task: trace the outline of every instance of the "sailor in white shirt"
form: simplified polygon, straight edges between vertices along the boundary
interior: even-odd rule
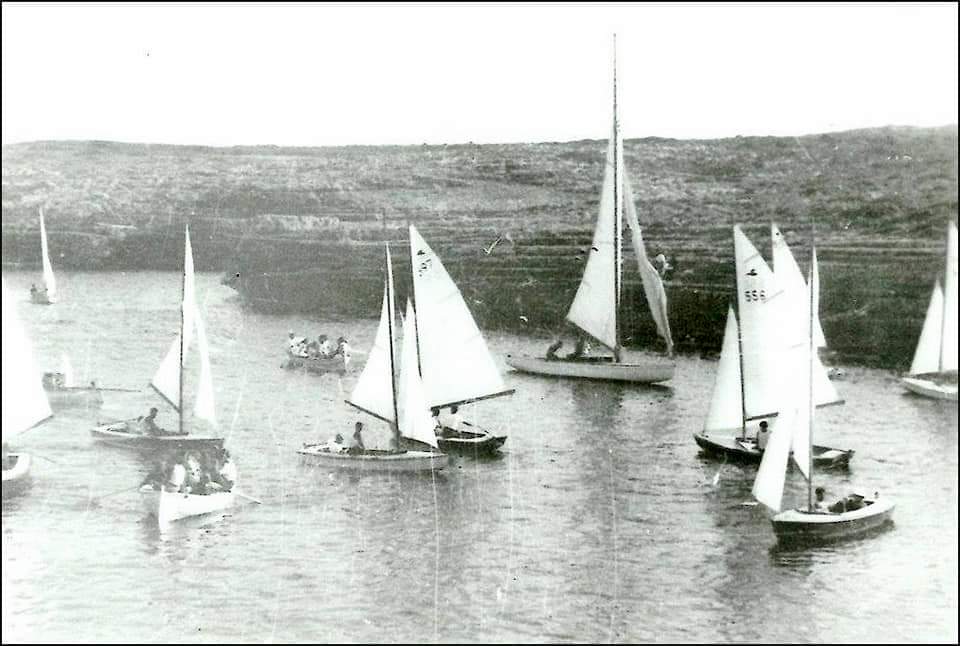
[[[441,411],[438,417],[440,423],[442,427],[450,429],[457,432],[461,431],[463,423],[463,418],[458,412],[458,406],[455,405],[450,407],[449,413],[445,410]]]

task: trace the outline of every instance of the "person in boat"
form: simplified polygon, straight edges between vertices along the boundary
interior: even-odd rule
[[[584,357],[587,351],[587,346],[586,339],[582,336],[578,336],[574,350],[563,358],[566,360],[576,360]]]
[[[225,491],[230,491],[237,480],[237,470],[235,465],[230,458],[229,452],[224,448],[221,453],[221,463],[218,474],[217,484]]]
[[[758,451],[764,451],[767,445],[769,438],[769,429],[768,422],[765,420],[761,421],[757,436],[756,442]]]
[[[824,498],[825,494],[825,489],[821,485],[815,489],[815,502],[814,507],[817,512],[826,513],[832,513],[833,511],[832,506],[828,506]]]
[[[363,426],[362,422],[357,421],[355,425],[355,429],[347,447],[347,452],[351,454],[362,454],[365,450],[362,438],[362,432]]]
[[[546,360],[559,360],[557,353],[563,345],[563,340],[558,338],[554,343],[549,346],[546,352]]]
[[[661,278],[665,277],[666,272],[672,268],[672,264],[671,266],[662,252],[655,257],[655,262],[658,266],[656,268]]]
[[[318,337],[318,358],[328,359],[332,357],[333,351],[328,335],[323,334]]]
[[[348,365],[351,357],[351,349],[346,338],[342,336],[340,336],[337,341],[337,347],[333,354],[334,357],[341,356],[344,362],[344,366]]]
[[[438,419],[441,429],[446,428],[458,433],[461,431],[463,423],[463,419],[458,410],[458,406],[454,405],[449,408],[449,413],[445,413],[441,412],[438,416]]]
[[[140,424],[141,432],[146,435],[153,436],[159,436],[164,434],[163,430],[156,424],[155,420],[158,410],[156,407],[151,407],[148,415],[145,417],[137,418]]]

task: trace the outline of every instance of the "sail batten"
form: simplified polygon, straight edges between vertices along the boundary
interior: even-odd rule
[[[4,279],[2,283],[2,354],[2,398],[4,406],[0,406],[2,418],[2,442],[6,442],[14,436],[33,428],[49,419],[53,415],[46,393],[43,388],[41,373],[35,361],[31,342],[17,312],[16,305]]]
[[[427,401],[430,407],[442,407],[454,402],[473,401],[488,398],[506,390],[501,373],[483,337],[460,292],[438,257],[412,224],[409,228],[413,288],[416,305],[413,315],[412,339],[418,339],[419,365]]]

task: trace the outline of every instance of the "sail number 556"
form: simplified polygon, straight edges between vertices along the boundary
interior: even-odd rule
[[[762,302],[766,302],[766,295],[764,289],[751,289],[747,290],[744,290],[744,294],[746,302],[756,302],[754,301]]]

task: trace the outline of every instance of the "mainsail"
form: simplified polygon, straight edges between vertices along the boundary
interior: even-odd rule
[[[771,224],[771,230],[773,269],[776,278],[780,282],[780,286],[788,296],[785,306],[790,313],[785,317],[786,324],[797,327],[795,333],[798,338],[804,335],[807,324],[809,303],[805,296],[807,283],[783,235],[775,224]],[[818,315],[814,320],[814,340],[816,347],[823,348],[827,346]],[[814,276],[818,279],[818,273],[814,272]]]
[[[460,292],[437,256],[427,244],[412,224],[409,228],[414,297],[416,304],[413,343],[419,346],[419,366],[429,407],[439,407],[513,393],[506,389],[500,372]]]
[[[394,290],[389,250],[386,250],[386,274],[381,315],[373,345],[368,354],[366,363],[347,402],[361,410],[390,423],[396,423],[396,408],[394,398],[394,371],[395,359],[394,354],[393,323],[395,319]]]
[[[415,328],[416,322],[412,303],[408,300],[403,326],[403,335],[401,351],[400,372],[398,387],[398,397],[399,433],[405,437],[422,442],[434,447],[438,446],[435,431],[436,423],[429,411],[424,387],[419,374],[416,333]]]
[[[732,306],[729,307],[720,359],[716,375],[710,406],[704,426],[705,430],[711,431],[737,429],[742,428],[743,420],[740,363],[737,320]]]
[[[669,323],[667,303],[667,298],[660,274],[648,259],[636,210],[634,196],[629,178],[624,176],[625,196],[625,210],[627,224],[631,231],[634,250],[637,258],[640,276],[649,308],[659,334],[666,341],[668,355],[673,353],[673,343]]]
[[[213,389],[208,346],[203,322],[197,307],[196,297],[194,264],[188,226],[185,233],[184,265],[181,307],[181,329],[161,363],[151,382],[152,387],[177,410],[181,411],[181,381],[194,334],[197,334],[200,369],[200,375],[194,411],[195,416],[212,424],[216,423],[214,410]]]
[[[51,302],[55,301],[57,291],[56,282],[49,256],[47,237],[42,208],[39,212],[41,243],[43,278],[46,290],[46,298]]]
[[[53,415],[43,386],[40,372],[34,360],[32,346],[16,310],[16,306],[4,280],[2,280],[2,407],[2,440],[5,444],[14,436],[39,424]]]

